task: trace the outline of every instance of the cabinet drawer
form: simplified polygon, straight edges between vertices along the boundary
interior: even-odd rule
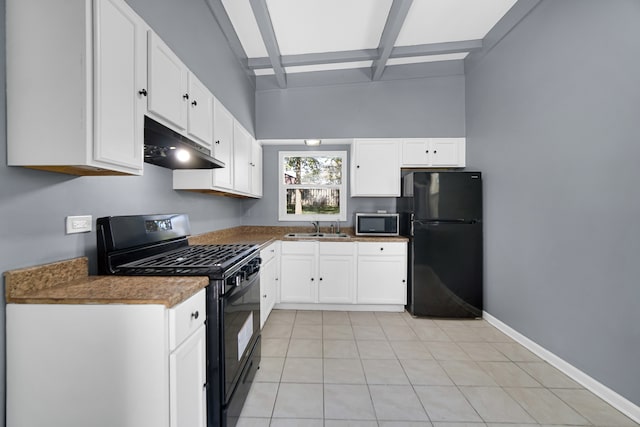
[[[312,255],[316,253],[317,242],[313,241],[302,242],[298,242],[283,241],[281,244],[281,254],[294,254],[298,255],[303,254]]]
[[[353,242],[319,242],[319,251],[320,255],[353,255],[354,247]]]
[[[264,265],[269,261],[275,257],[277,252],[277,242],[275,242],[260,251],[260,257],[262,260],[262,264]]]
[[[174,349],[197,329],[201,325],[204,323],[206,316],[206,303],[205,290],[203,289],[185,301],[174,307],[169,310],[169,340],[170,352]]]
[[[405,255],[406,253],[407,243],[401,242],[358,242],[358,255]]]

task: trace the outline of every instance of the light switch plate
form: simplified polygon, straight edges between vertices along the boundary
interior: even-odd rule
[[[70,216],[66,217],[66,233],[68,234],[88,232],[92,231],[92,215],[83,215],[81,216]]]

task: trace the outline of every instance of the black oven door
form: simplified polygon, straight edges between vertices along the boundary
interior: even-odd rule
[[[239,379],[241,373],[247,362],[252,348],[260,333],[260,289],[259,272],[255,271],[240,282],[240,286],[236,286],[221,297],[221,325],[223,332],[223,340],[221,344],[224,360],[224,405],[228,403]]]

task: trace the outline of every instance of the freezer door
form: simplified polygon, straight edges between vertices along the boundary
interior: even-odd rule
[[[480,220],[482,216],[482,181],[480,172],[413,172],[413,207],[416,219],[429,220]]]
[[[481,317],[483,306],[483,262],[482,223],[459,223],[427,222],[413,221],[414,236],[411,242],[409,252],[409,280],[408,311],[417,316],[428,316],[458,318]]]

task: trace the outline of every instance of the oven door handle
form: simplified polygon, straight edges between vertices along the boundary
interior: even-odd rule
[[[232,303],[246,294],[247,294],[256,283],[254,282],[259,282],[259,276],[260,275],[256,274],[248,280],[244,282],[241,286],[232,288],[220,297],[228,303]]]

